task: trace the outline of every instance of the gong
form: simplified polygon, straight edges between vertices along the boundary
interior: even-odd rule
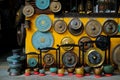
[[[61,10],[61,6],[62,6],[60,2],[58,1],[54,1],[52,2],[51,2],[50,6],[50,10],[55,13],[59,12]]]
[[[54,40],[52,34],[49,32],[41,33],[43,32],[37,31],[32,35],[32,44],[34,48],[38,50],[38,48],[43,49],[41,48],[52,47]]]
[[[102,65],[104,61],[105,57],[105,52],[97,48],[90,48],[90,49],[86,51],[84,59],[85,59],[86,63],[87,64],[91,67],[98,67]]]
[[[67,23],[66,25],[65,21],[61,20],[56,20],[54,23],[54,29],[57,33],[61,33],[60,34],[65,32],[67,29]]]
[[[101,24],[96,20],[91,20],[89,21],[88,21],[85,27],[85,30],[88,36],[92,37],[96,37],[101,34],[102,28]]]
[[[23,9],[23,13],[26,17],[30,17],[34,15],[34,9],[32,5],[27,5],[26,6],[25,5]]]
[[[44,10],[48,8],[50,4],[50,0],[36,0],[35,3],[36,7],[42,10]]]
[[[75,35],[80,35],[83,31],[84,27],[83,29],[83,24],[82,23],[79,19],[75,18],[73,18],[70,22],[68,26],[68,29],[71,34],[77,36]]]
[[[29,67],[33,67],[37,66],[38,63],[36,59],[34,58],[29,58],[28,61],[28,65]]]
[[[78,61],[78,57],[77,56],[74,52],[70,51],[68,51],[64,53],[62,57],[62,61],[65,66],[68,67],[75,67],[75,65],[76,65]]]
[[[105,23],[103,25],[103,32],[108,35],[111,36],[116,35],[118,32],[118,26],[117,22],[116,22],[113,20],[109,20],[105,21]]]
[[[53,55],[49,53],[48,53],[44,55],[43,60],[45,64],[49,66],[53,64],[54,64],[55,60]]]
[[[48,31],[51,27],[52,24],[50,23],[52,23],[50,18],[48,18],[50,17],[45,14],[41,14],[41,15],[37,17],[35,22],[36,26],[39,31],[44,32]]]
[[[70,44],[75,44],[74,40],[70,37],[64,37],[61,41],[61,45]],[[69,50],[73,49],[73,46],[66,46],[61,48],[65,49],[63,50]]]
[[[106,36],[101,35],[97,37],[96,40],[95,45],[96,43],[96,47],[101,49],[102,50],[106,50],[109,46],[110,42],[109,44],[109,38],[108,40],[107,36]]]
[[[94,45],[91,43],[92,40],[88,37],[87,36],[84,36],[79,39],[78,43],[81,46],[81,50],[83,46],[85,51],[87,50],[90,48]],[[84,45],[81,44],[84,43]],[[82,45],[82,46],[81,45]]]
[[[113,61],[116,63],[114,64],[120,65],[120,44],[118,44],[113,50],[112,54],[113,56],[112,55]]]

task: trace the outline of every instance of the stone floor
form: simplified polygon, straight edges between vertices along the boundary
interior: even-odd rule
[[[66,75],[63,77],[59,77],[56,75],[57,76],[53,76],[49,74],[45,76],[34,75],[28,76],[23,75],[15,76],[9,76],[9,73],[7,71],[9,67],[8,66],[7,62],[5,61],[0,61],[0,80],[120,80],[120,73],[114,73],[114,75],[110,77],[108,77],[102,76],[101,78],[97,78],[92,74],[89,76],[85,76],[81,78],[77,78],[75,75],[71,76]]]

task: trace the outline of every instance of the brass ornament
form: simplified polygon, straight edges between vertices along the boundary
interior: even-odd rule
[[[105,59],[105,52],[97,48],[90,48],[90,49],[86,51],[85,56],[84,58],[87,65],[91,67],[98,67],[102,65]]]
[[[93,38],[96,37],[101,34],[102,28],[101,24],[96,20],[92,20],[88,21],[85,27],[85,30],[88,36],[93,37]]]

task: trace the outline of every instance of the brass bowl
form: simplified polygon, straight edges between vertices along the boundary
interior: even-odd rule
[[[33,68],[35,69],[33,70],[37,72],[39,69],[40,68]]]
[[[58,69],[58,74],[64,74],[65,70],[66,69],[60,68],[62,69]]]
[[[100,68],[94,68],[94,74],[97,75],[101,75],[102,73],[102,69]]]
[[[81,68],[75,68],[76,75],[77,74],[84,75],[84,68],[83,67]]]
[[[67,68],[68,73],[73,73],[75,69],[73,68]]]

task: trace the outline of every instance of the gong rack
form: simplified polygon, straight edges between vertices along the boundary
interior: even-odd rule
[[[61,53],[60,48],[63,47],[69,47],[67,46],[78,47],[79,48],[78,55],[78,59],[77,66],[81,66],[80,63],[81,65],[80,60],[80,48],[81,46],[74,44],[66,44],[62,45],[56,45],[58,46],[59,54],[59,56]],[[57,68],[60,68],[60,60],[61,56],[60,55],[59,57],[59,67]],[[70,51],[69,49],[68,51]],[[82,60],[82,62],[83,62],[83,61]]]
[[[26,68],[31,68],[32,69],[37,67],[38,69],[39,65],[39,54],[38,54],[34,52],[29,52],[31,53],[26,54]],[[37,65],[33,67],[27,66],[27,56],[30,55],[36,55],[38,59]]]
[[[55,55],[56,53],[56,67],[58,67],[57,62],[58,64],[57,54],[58,56],[57,50],[58,52],[58,48],[48,47],[44,48],[41,49],[39,48],[37,49],[40,51],[40,55],[39,56],[40,60],[39,67],[40,69],[43,68],[42,65],[42,55],[45,49],[46,50],[55,50],[56,51]]]

